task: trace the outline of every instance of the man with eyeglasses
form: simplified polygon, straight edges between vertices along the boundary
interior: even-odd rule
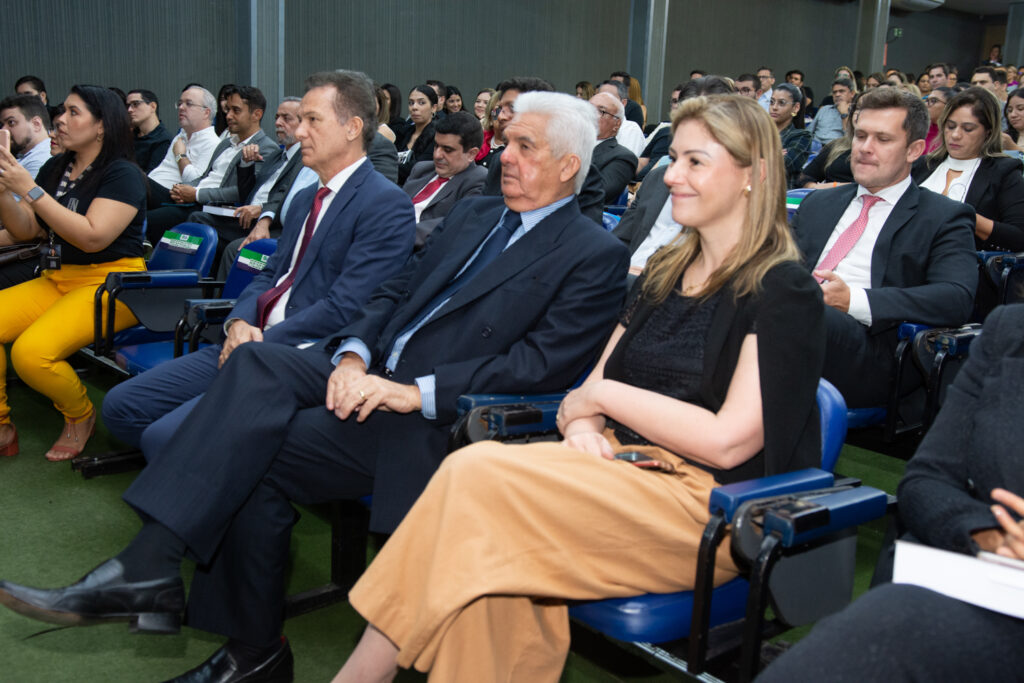
[[[758,103],[767,112],[769,108],[775,79],[773,70],[767,66],[758,67],[757,76],[759,80],[759,86]]]
[[[136,89],[129,92],[125,99],[130,121],[136,136],[134,143],[135,162],[147,173],[159,165],[171,142],[172,136],[160,121],[158,114],[158,98],[151,90]]]
[[[822,106],[808,128],[812,132],[813,139],[825,144],[844,135],[844,121],[849,113],[850,106],[855,92],[853,82],[845,78],[839,78],[833,81],[831,92],[834,104]]]
[[[190,85],[183,90],[176,104],[180,132],[173,140],[162,160],[148,175],[149,195],[148,209],[154,209],[163,204],[173,203],[169,190],[176,184],[193,182],[200,177],[208,164],[219,139],[212,124],[216,103],[214,95],[199,85]]]
[[[758,99],[758,91],[760,88],[758,77],[753,74],[745,73],[737,77],[735,81],[736,94],[754,99]]]
[[[617,142],[616,134],[624,119],[624,109],[620,101],[608,93],[597,93],[589,101],[598,112],[598,122],[597,145],[593,148],[592,165],[601,173],[605,195],[605,204],[616,204],[619,197],[636,172],[638,161],[635,155]]]

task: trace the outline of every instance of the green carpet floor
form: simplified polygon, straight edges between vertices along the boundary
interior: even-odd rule
[[[21,455],[0,460],[0,578],[37,586],[64,586],[121,549],[136,532],[140,523],[119,497],[135,476],[133,472],[85,480],[66,463],[48,463],[42,455],[61,430],[61,418],[44,398],[18,383],[9,388],[12,416],[20,431]],[[129,634],[126,624],[115,624],[86,628],[49,629],[44,625],[0,609],[0,682],[49,683],[66,681],[108,683],[159,681],[176,676],[202,661],[221,645],[221,638],[185,627],[178,636],[145,636]],[[301,683],[329,681],[353,647],[365,623],[346,603],[287,621],[285,628],[296,657],[296,680]],[[317,515],[305,511],[294,532],[289,592],[295,592],[321,584],[327,579],[329,528]],[[846,447],[837,470],[893,493],[904,463],[864,450]],[[561,680],[570,683],[617,681],[667,681],[675,679],[639,666],[634,674],[609,674],[584,656],[573,653]],[[863,528],[858,542],[858,593],[866,587],[882,537],[881,524]],[[92,399],[98,406],[112,379],[108,373],[93,370],[85,378]],[[101,424],[85,452],[96,453],[119,448]],[[404,671],[398,681],[423,681],[426,677]],[[781,636],[792,641],[803,632],[799,630]]]

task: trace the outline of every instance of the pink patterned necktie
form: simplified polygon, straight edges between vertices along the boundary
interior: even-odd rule
[[[331,192],[330,188],[322,187],[316,193],[305,225],[294,266],[289,272],[285,279],[276,286],[262,293],[257,300],[257,313],[258,325],[261,330],[264,326],[270,313],[282,295],[290,288],[293,283],[305,252],[311,240],[323,201]]]
[[[419,191],[413,199],[411,203],[418,204],[434,194],[439,188],[449,180],[449,178],[436,177]]]
[[[883,198],[866,194],[862,198],[862,209],[856,220],[842,232],[825,257],[814,270],[833,270],[848,254],[863,234],[868,224],[868,215],[872,206]],[[816,278],[820,284],[825,281],[820,278]]]

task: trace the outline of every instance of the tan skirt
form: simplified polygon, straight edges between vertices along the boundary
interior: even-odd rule
[[[350,593],[351,605],[399,647],[398,665],[431,672],[431,681],[557,681],[569,649],[567,600],[588,600],[692,589],[695,581],[697,548],[707,520],[709,491],[717,485],[710,474],[657,447],[621,447],[607,429],[606,434],[618,451],[638,450],[676,466],[675,474],[649,471],[621,461],[610,461],[550,442],[516,446],[484,441],[449,455],[401,525]],[[718,553],[715,580],[717,585],[737,576],[726,542]]]

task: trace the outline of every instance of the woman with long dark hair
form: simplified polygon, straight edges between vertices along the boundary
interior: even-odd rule
[[[47,243],[39,277],[0,291],[0,343],[12,343],[10,357],[19,377],[37,391],[47,396],[64,417],[64,430],[46,455],[50,461],[67,460],[81,453],[95,426],[96,412],[74,370],[63,359],[93,339],[93,304],[95,292],[109,272],[145,270],[142,245],[146,203],[145,176],[132,161],[132,134],[126,109],[113,91],[99,86],[75,85],[64,102],[65,112],[55,120],[57,137],[64,151],[46,162],[34,180],[4,147],[0,147],[0,222],[19,241],[43,238]],[[18,453],[18,435],[11,421],[4,380],[6,373],[4,354],[0,352],[0,456]],[[115,330],[124,329],[138,322],[126,307],[119,303],[115,315]]]
[[[436,91],[429,85],[417,85],[410,91],[408,102],[410,118],[412,123],[401,132],[397,133],[396,146],[399,158],[399,185],[403,184],[416,162],[433,159],[434,139],[433,115],[438,99]]]
[[[805,129],[804,114],[804,98],[801,89],[789,83],[782,83],[774,87],[769,105],[769,114],[779,132],[786,172],[787,190],[797,187],[797,180],[808,158],[812,139],[811,133]]]

